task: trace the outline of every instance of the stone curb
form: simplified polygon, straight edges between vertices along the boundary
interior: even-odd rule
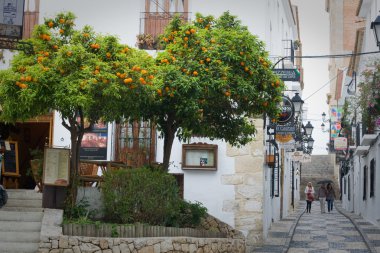
[[[288,236],[285,242],[284,246],[283,253],[287,253],[289,249],[291,241],[292,241],[294,235],[295,229],[296,228],[298,224],[300,219],[305,212],[305,208],[302,208],[301,211],[296,218],[293,223],[289,231]]]
[[[371,253],[377,253],[377,251],[374,247],[369,239],[366,234],[356,222],[354,218],[353,218],[344,210],[340,207],[340,202],[338,207],[338,205],[335,205],[336,210],[350,220],[354,226],[358,231],[362,237],[366,245],[370,252]]]

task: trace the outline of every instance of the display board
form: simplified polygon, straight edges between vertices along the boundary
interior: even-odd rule
[[[18,150],[18,143],[15,141],[5,141],[1,140],[0,142],[1,150],[3,151],[2,168],[2,174],[6,176],[19,176],[19,171]]]
[[[45,185],[64,186],[69,186],[70,168],[70,149],[58,148],[45,148],[44,154],[43,175],[43,181]]]

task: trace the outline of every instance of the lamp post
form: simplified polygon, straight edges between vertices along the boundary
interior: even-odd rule
[[[321,128],[322,132],[328,132],[329,134],[329,138],[328,149],[329,153],[332,149],[332,145],[331,130],[331,119],[326,119],[326,114],[324,111],[322,114],[322,121]],[[326,130],[325,128],[325,124],[323,124],[328,122],[329,124],[329,129]]]
[[[380,16],[377,16],[375,20],[371,23],[371,29],[373,29],[375,38],[376,39],[376,43],[380,50]]]
[[[299,95],[299,94],[297,91],[294,96],[291,100],[294,106],[294,110],[296,115],[299,115],[302,111],[302,107],[304,102]]]

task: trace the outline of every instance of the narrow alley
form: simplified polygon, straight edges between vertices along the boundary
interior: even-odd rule
[[[321,213],[320,206],[318,201],[313,202],[311,213],[305,213],[305,205],[302,200],[297,210],[287,218],[273,224],[269,233],[268,237],[264,246],[256,249],[252,252],[277,252],[300,253],[315,253],[348,252],[352,253],[371,252],[380,252],[380,228],[376,227],[370,223],[351,213],[345,212],[340,206],[339,201],[332,212]]]

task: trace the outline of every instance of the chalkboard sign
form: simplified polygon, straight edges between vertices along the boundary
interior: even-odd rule
[[[2,174],[6,176],[10,176],[14,175],[15,176],[19,176],[19,172],[18,151],[18,143],[14,141],[0,141],[1,150],[3,151],[2,168]]]

